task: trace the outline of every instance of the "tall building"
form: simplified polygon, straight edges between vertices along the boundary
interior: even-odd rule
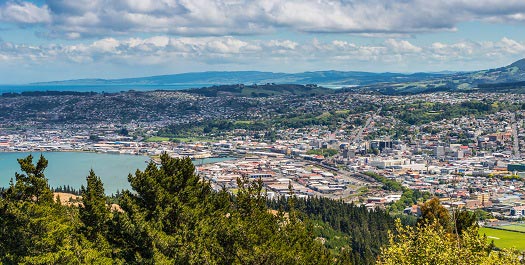
[[[445,156],[445,147],[443,146],[438,146],[434,147],[434,156],[437,158],[444,158]]]

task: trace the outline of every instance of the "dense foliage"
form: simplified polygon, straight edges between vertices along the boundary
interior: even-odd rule
[[[440,205],[438,198],[434,198],[422,205],[422,215],[416,226],[409,227],[402,226],[400,222],[396,221],[396,234],[390,234],[390,241],[388,245],[382,248],[378,264],[387,265],[412,264],[515,264],[520,264],[520,254],[514,250],[495,250],[493,244],[488,241],[486,237],[479,234],[475,214],[465,211],[454,210],[450,212]]]
[[[511,250],[497,251],[493,250],[493,246],[488,242],[485,236],[479,236],[477,227],[471,227],[458,237],[450,233],[437,223],[428,224],[414,227],[404,227],[397,223],[397,230],[399,233],[391,236],[389,247],[383,249],[378,264],[387,265],[418,264],[470,264],[474,265],[485,264],[521,264],[518,253]]]
[[[381,175],[373,172],[364,172],[364,174],[370,177],[379,182],[384,186],[381,187],[385,190],[397,192],[402,191],[404,190],[403,186],[398,182],[394,180],[389,179],[384,176]]]
[[[341,253],[340,261],[352,264],[374,264],[377,258],[380,249],[388,240],[388,231],[394,229],[394,222],[392,217],[385,211],[377,209],[371,212],[363,206],[359,206],[325,198],[314,197],[309,199],[295,199],[293,204],[296,210],[304,215],[304,219],[318,220],[329,225],[336,231],[340,232],[349,237],[343,249],[338,249]],[[281,198],[269,202],[270,206],[275,209],[281,208],[289,211],[289,205],[288,200]],[[323,234],[318,235],[325,238],[330,238],[330,235]],[[329,239],[328,244],[334,244]]]
[[[221,95],[236,96],[259,97],[264,97],[286,95],[295,95],[312,96],[330,94],[334,93],[334,90],[314,85],[282,84],[271,84],[267,84],[257,85],[258,84],[250,85],[245,85],[241,84],[233,85],[224,85],[205,87],[198,89],[191,89],[185,90],[185,92],[197,94],[209,97],[216,97]]]
[[[23,174],[16,174],[16,180],[2,195],[0,202],[0,263],[7,264],[328,264],[334,261],[332,255],[314,236],[312,227],[298,218],[292,208],[287,212],[269,212],[261,183],[239,180],[239,192],[235,197],[225,192],[214,192],[209,184],[194,173],[194,167],[190,159],[174,159],[165,154],[161,156],[161,167],[151,163],[146,169],[128,177],[133,190],[122,193],[118,201],[121,208],[108,206],[101,180],[92,170],[86,179],[87,186],[81,188],[82,202],[79,206],[64,206],[55,202],[43,172],[48,162],[42,156],[34,166],[31,156],[19,160]]]
[[[435,121],[440,121],[444,119],[450,119],[472,115],[479,116],[494,113],[503,110],[514,110],[518,108],[518,106],[503,102],[497,102],[470,100],[458,104],[433,102],[431,103],[423,101],[409,104],[390,105],[382,107],[381,115],[392,115],[410,125],[420,125]]]
[[[422,205],[422,216],[415,227],[409,228],[394,224],[394,220],[388,212],[378,209],[370,211],[364,207],[324,198],[299,199],[295,197],[267,201],[261,181],[238,180],[239,189],[236,195],[212,190],[211,185],[198,176],[190,159],[175,159],[163,154],[160,167],[151,162],[145,170],[127,176],[133,191],[121,191],[113,200],[119,205],[109,203],[101,180],[92,170],[86,178],[86,186],[80,189],[81,202],[62,205],[53,195],[44,174],[48,162],[42,155],[34,165],[32,156],[17,160],[24,174],[16,174],[9,188],[2,190],[0,198],[0,264],[335,264],[375,264],[378,260],[382,264],[418,264],[422,261],[432,264],[447,264],[467,258],[473,263],[514,264],[517,256],[513,251],[495,252],[486,239],[477,235],[476,215],[465,211],[446,211],[435,198]],[[406,194],[406,201],[423,199],[425,194]]]
[[[337,154],[338,152],[338,150],[337,149],[327,148],[321,148],[319,149],[313,149],[308,151],[307,154],[310,155],[322,155],[326,157],[331,157]]]
[[[421,201],[425,201],[429,199],[432,195],[428,192],[423,192],[419,190],[405,189],[400,199],[391,205],[390,208],[393,211],[402,211],[407,207],[409,207]]]

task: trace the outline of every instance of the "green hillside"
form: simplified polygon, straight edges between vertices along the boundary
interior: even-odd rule
[[[496,92],[519,93],[525,93],[525,59],[522,59],[507,66],[494,69],[484,70],[473,72],[453,74],[424,80],[409,82],[382,83],[369,85],[356,88],[350,88],[346,90],[362,92],[376,92],[393,95],[400,94],[410,94],[427,93],[445,91],[468,92]]]
[[[186,92],[210,97],[225,96],[263,97],[289,95],[315,96],[335,93],[335,90],[315,85],[280,84],[248,85],[237,84],[235,85],[225,85],[183,90]]]

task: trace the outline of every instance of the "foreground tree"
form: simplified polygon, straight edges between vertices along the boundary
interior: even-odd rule
[[[41,156],[36,165],[32,164],[32,155],[18,161],[24,174],[16,174],[16,182],[11,185],[0,198],[0,264],[108,264],[113,263],[109,257],[96,249],[93,243],[87,240],[81,235],[76,232],[80,224],[77,209],[73,207],[66,207],[53,202],[53,197],[44,174],[47,164],[47,160]]]
[[[330,264],[333,260],[325,247],[314,239],[312,226],[298,218],[298,214],[295,209],[293,195],[288,201],[288,211],[268,211],[266,198],[261,178],[255,181],[244,178],[238,180],[239,191],[233,202],[233,208],[227,222],[225,231],[232,242],[223,245],[228,249],[223,255],[233,255],[230,263],[239,264]]]
[[[33,156],[30,155],[25,158],[18,160],[21,170],[25,173],[19,174],[18,171],[15,175],[16,182],[11,184],[6,193],[6,197],[11,200],[31,201],[35,201],[39,203],[49,203],[53,202],[53,195],[48,185],[47,179],[45,177],[44,172],[49,162],[41,155],[36,165],[33,162]]]
[[[463,210],[454,209],[450,212],[440,204],[439,199],[433,198],[421,206],[422,215],[415,227],[401,226],[400,220],[396,221],[396,233],[391,233],[388,247],[381,248],[381,254],[378,260],[378,264],[485,264],[520,264],[520,253],[514,250],[495,251],[492,243],[488,242],[486,237],[479,235],[479,228],[476,221],[476,214]]]
[[[79,208],[80,219],[83,223],[83,231],[90,240],[96,239],[98,235],[105,235],[108,230],[108,224],[110,216],[109,208],[106,204],[106,198],[102,182],[92,169],[86,179],[87,183],[86,187],[82,186],[81,189],[82,203]]]
[[[269,206],[275,210],[282,209],[287,212],[298,212],[301,220],[314,226],[314,232],[321,240],[325,241],[325,246],[335,253],[339,264],[375,264],[381,246],[388,243],[388,231],[395,229],[394,220],[388,212],[378,209],[371,211],[365,207],[347,203],[339,200],[334,200],[322,197],[312,197],[307,199],[297,198],[293,199],[293,208],[290,204],[290,200],[280,196],[279,198],[268,202]],[[328,229],[323,229],[323,224]]]
[[[421,217],[418,221],[418,224],[427,225],[432,224],[436,222],[447,231],[452,231],[453,227],[452,226],[452,221],[451,216],[448,210],[441,205],[439,199],[435,197],[424,203],[421,207]]]
[[[308,221],[298,218],[292,202],[286,211],[269,211],[266,205],[266,198],[261,180],[240,179],[238,193],[234,195],[223,191],[215,192],[209,183],[198,176],[190,159],[174,159],[163,153],[160,167],[151,162],[144,171],[139,171],[128,177],[133,191],[126,191],[118,198],[122,210],[112,212],[106,203],[103,184],[92,170],[86,179],[87,185],[81,188],[82,202],[78,207],[61,205],[59,201],[54,203],[44,172],[47,162],[42,156],[35,166],[31,156],[18,160],[24,174],[16,174],[16,180],[0,197],[0,264],[329,264],[335,261],[328,250],[316,240]]]
[[[128,177],[134,192],[125,192],[119,201],[124,212],[114,213],[112,234],[109,239],[116,248],[116,256],[124,259],[126,263],[215,264],[326,264],[331,261],[329,253],[313,236],[304,224],[290,215],[286,218],[284,213],[274,215],[267,210],[261,182],[253,182],[246,179],[240,180],[237,196],[230,195],[224,191],[218,192],[213,191],[210,184],[198,176],[190,159],[174,159],[163,153],[160,168],[151,162],[144,171],[139,171]]]
[[[463,264],[467,265],[490,264],[520,264],[520,254],[514,250],[507,250],[497,251],[493,250],[492,244],[488,242],[485,236],[479,235],[477,226],[473,226],[464,231],[460,237],[450,233],[437,221],[433,223],[420,225],[416,227],[403,227],[399,221],[396,223],[397,233],[390,235],[390,243],[388,247],[382,248],[380,257],[377,264],[390,265],[415,264]]]

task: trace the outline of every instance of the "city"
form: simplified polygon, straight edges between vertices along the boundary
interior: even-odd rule
[[[398,265],[441,264],[478,265],[525,265],[525,5],[525,1],[481,0],[373,0],[0,0],[0,264],[117,264]]]
[[[404,96],[392,96],[346,93],[330,94],[318,97],[213,97],[195,96],[182,92],[125,92],[111,95],[64,95],[40,97],[20,96],[9,97],[0,107],[9,110],[1,117],[3,125],[0,129],[0,150],[10,152],[38,151],[93,152],[150,156],[154,160],[164,151],[173,157],[189,157],[196,159],[223,157],[230,158],[221,162],[198,166],[198,173],[212,181],[216,191],[225,188],[233,192],[237,189],[237,178],[244,176],[254,179],[261,178],[269,196],[322,196],[365,205],[370,208],[386,207],[401,198],[403,190],[385,188],[384,183],[363,174],[373,172],[400,183],[405,188],[428,193],[440,197],[444,206],[473,209],[483,209],[493,216],[503,220],[519,219],[523,216],[521,209],[524,204],[522,147],[525,143],[525,131],[523,121],[525,96],[512,94],[439,93]],[[167,127],[185,123],[189,120],[212,123],[221,119],[227,119],[247,128],[232,127],[217,134],[213,129],[200,135],[187,132],[180,138],[158,136]],[[409,111],[426,111],[425,115],[442,115],[443,109],[429,109],[430,104],[446,104],[467,108],[471,104],[483,104],[492,106],[490,111],[460,116],[451,115],[439,120],[422,118],[416,121],[400,116],[401,112],[391,108],[405,108]],[[293,124],[259,128],[249,126],[264,121],[276,122],[284,115],[282,108],[287,108],[286,115],[309,113],[318,114],[309,127]],[[81,117],[92,104],[106,105],[101,101],[106,98],[113,102],[126,99],[129,103],[120,109],[115,104],[107,103],[112,109],[96,108],[100,114]],[[54,102],[60,102],[45,110],[31,110],[32,104],[49,105]],[[83,101],[86,107],[76,104],[77,97],[93,97],[92,101]],[[405,205],[410,214],[418,214],[410,205]],[[133,113],[125,108],[137,108],[136,116],[131,117]],[[164,103],[167,108],[152,108]],[[22,107],[26,108],[25,112],[15,110]],[[323,126],[325,117],[331,120]]]

